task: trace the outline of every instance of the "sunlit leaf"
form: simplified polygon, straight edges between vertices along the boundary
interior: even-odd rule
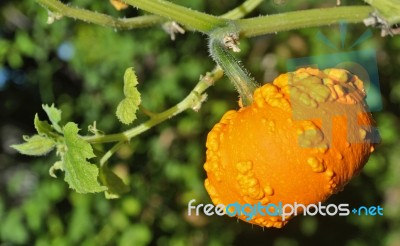
[[[116,111],[117,118],[124,124],[129,124],[133,122],[136,118],[136,112],[141,101],[140,94],[136,87],[138,83],[137,78],[132,67],[125,70],[124,79],[124,92],[125,98],[119,104]]]
[[[48,116],[51,122],[54,129],[59,132],[62,133],[61,127],[60,127],[58,123],[60,122],[61,118],[61,110],[57,109],[53,103],[51,106],[45,105],[41,105]]]
[[[63,160],[65,172],[65,181],[69,184],[70,188],[74,189],[79,193],[91,193],[100,192],[106,190],[107,188],[99,184],[98,180],[99,171],[97,166],[87,161],[89,159],[95,157],[93,150],[90,144],[84,140],[80,138],[78,134],[79,130],[77,124],[70,122],[64,126],[63,131],[64,131],[65,143],[67,150],[63,157]]]
[[[129,124],[133,122],[136,118],[136,112],[138,108],[138,106],[133,98],[126,98],[120,102],[117,108],[116,113],[117,117],[121,122],[125,124]]]
[[[133,68],[131,67],[132,68],[127,68],[124,74],[124,95],[127,97],[136,97],[138,96],[138,92],[136,88],[136,87],[138,84],[137,76],[136,75]],[[139,95],[140,97],[140,94]]]
[[[37,131],[39,135],[41,135],[54,138],[58,136],[54,131],[50,124],[46,121],[41,121],[38,116],[38,114],[36,114],[34,120],[34,124],[35,128]]]
[[[64,163],[62,161],[58,161],[54,163],[49,170],[49,175],[55,178],[57,178],[56,173],[55,175],[55,171],[59,170],[64,171]]]
[[[10,146],[15,149],[22,154],[33,156],[41,156],[45,155],[55,148],[55,143],[53,140],[43,136],[37,135],[35,135],[31,137],[24,137],[25,143]]]

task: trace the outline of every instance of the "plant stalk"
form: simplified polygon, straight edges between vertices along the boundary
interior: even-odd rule
[[[239,6],[235,8],[220,16],[222,18],[234,20],[235,19],[239,19],[246,15],[252,11],[264,1],[262,0],[247,0],[244,2]]]
[[[292,30],[301,28],[321,26],[335,24],[340,22],[355,23],[362,22],[373,10],[373,8],[369,6],[352,6],[348,7],[338,7],[319,9],[304,10],[266,16],[237,20],[236,23],[240,32],[241,36],[248,37],[253,37],[276,32]]]
[[[222,43],[219,39],[215,38],[211,38],[209,45],[209,51],[211,55],[217,64],[222,67],[225,73],[233,84],[240,95],[241,100],[243,105],[246,106],[250,105],[253,101],[253,93],[257,86],[256,82],[251,78],[246,70],[234,56],[230,52]]]
[[[170,2],[162,0],[123,0],[128,4],[139,8],[146,11],[169,19],[177,22],[188,27],[201,32],[206,33],[218,27],[225,25],[226,21],[225,19],[193,10]]]
[[[100,13],[93,12],[88,10],[68,6],[57,0],[36,0],[37,4],[38,3],[51,12],[55,13],[72,18],[81,20],[86,22],[119,29],[128,29],[148,27],[165,22],[165,18],[158,16],[152,15],[142,16],[131,18],[116,18]]]
[[[398,0],[395,1],[391,0],[364,0],[364,1],[372,6],[377,10],[378,14],[381,18],[384,18],[387,23],[389,27],[396,24],[400,24],[400,1]]]
[[[201,98],[204,91],[208,88],[216,81],[223,77],[223,71],[220,67],[216,67],[211,73],[206,74],[197,84],[187,97],[180,102],[174,106],[158,114],[151,118],[147,121],[133,128],[128,130],[121,133],[105,135],[86,136],[82,137],[85,140],[92,144],[101,143],[113,142],[128,141],[134,137],[148,130],[154,126],[186,110],[186,109],[195,107],[197,104],[201,103]]]

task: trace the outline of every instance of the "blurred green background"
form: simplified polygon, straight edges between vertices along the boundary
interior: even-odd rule
[[[200,75],[212,69],[214,64],[208,54],[206,37],[199,33],[180,34],[174,42],[160,27],[129,31],[119,31],[64,18],[50,25],[46,24],[47,12],[33,1],[25,0],[18,1],[2,0],[0,4],[0,245],[268,245],[284,246],[307,245],[345,245],[349,246],[378,245],[399,246],[400,240],[400,37],[380,37],[380,30],[372,30],[374,36],[353,49],[376,49],[383,104],[383,110],[374,113],[382,138],[382,143],[373,154],[365,168],[344,190],[330,199],[329,203],[348,203],[352,206],[379,205],[384,206],[384,216],[378,217],[351,215],[347,217],[297,217],[282,229],[265,229],[226,217],[187,217],[187,202],[194,198],[200,203],[211,203],[203,185],[206,135],[227,109],[236,108],[237,94],[225,77],[207,91],[209,97],[199,112],[187,111],[139,136],[117,153],[111,160],[113,169],[129,184],[131,191],[119,200],[106,200],[103,194],[81,195],[69,190],[62,177],[53,180],[48,174],[48,169],[56,160],[54,154],[43,158],[31,158],[17,154],[9,145],[21,142],[23,134],[34,134],[33,117],[36,112],[44,119],[41,103],[55,103],[63,112],[64,121],[76,121],[86,134],[88,125],[96,121],[99,129],[111,133],[127,129],[116,121],[115,109],[122,96],[122,77],[126,68],[133,65],[139,77],[143,106],[157,113],[182,100],[194,86]],[[242,51],[239,56],[258,82],[269,82],[278,74],[286,71],[286,61],[291,58],[327,54],[336,52],[315,38],[319,30],[340,47],[339,26],[333,25],[329,27],[312,28],[269,35],[241,41]],[[251,16],[319,7],[333,7],[337,2],[272,0],[264,2]],[[234,0],[206,1],[187,1],[179,0],[174,2],[199,10],[218,15],[230,10],[242,2]],[[136,16],[139,12],[133,8],[120,12],[115,11],[108,1],[74,0],[71,4],[119,17]],[[349,26],[344,51],[349,51],[349,47],[367,28],[360,24]],[[362,4],[362,1],[343,1],[343,5]],[[138,123],[146,118],[140,114]]]

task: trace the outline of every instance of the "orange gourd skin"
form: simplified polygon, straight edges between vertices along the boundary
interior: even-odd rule
[[[374,123],[364,99],[365,95],[362,81],[344,70],[338,69],[329,69],[322,71],[310,68],[303,68],[294,72],[281,75],[272,82],[256,89],[253,103],[236,111],[232,110],[225,113],[220,122],[215,125],[208,135],[206,145],[207,149],[204,167],[207,173],[205,187],[214,204],[222,204],[226,205],[237,202],[241,204],[255,204],[259,202],[264,205],[271,203],[293,204],[297,202],[306,205],[322,202],[342,189],[361,169],[367,161],[375,145],[371,139]],[[292,217],[282,220],[281,216],[257,215],[248,221],[244,215],[237,216],[244,221],[261,226],[282,228]]]

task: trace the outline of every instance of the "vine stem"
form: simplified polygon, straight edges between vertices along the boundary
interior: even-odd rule
[[[198,31],[206,33],[218,27],[225,25],[226,21],[225,19],[212,15],[207,14],[184,7],[167,1],[161,0],[124,0],[124,2],[128,4],[149,12],[175,21],[181,24]]]
[[[393,25],[398,24],[400,23],[400,14],[399,16],[400,10],[400,6],[398,1],[388,0],[363,0],[367,3],[376,8],[378,13],[377,14],[386,21],[389,27]]]
[[[251,78],[246,70],[240,63],[221,42],[218,38],[210,38],[209,47],[209,51],[211,55],[217,64],[221,66],[227,76],[234,85],[240,96],[243,105],[246,106],[250,105],[253,101],[253,93],[257,86],[256,82]]]
[[[57,0],[37,0],[35,1],[51,12],[52,12],[76,19],[78,19],[86,22],[119,29],[128,29],[148,27],[165,22],[165,18],[161,17],[162,16],[150,15],[142,16],[130,18],[115,18],[105,14],[93,12],[88,10],[75,7],[68,6]]]
[[[110,149],[104,154],[100,160],[100,166],[104,166],[109,158],[126,142],[123,141],[121,141],[117,143]]]
[[[243,19],[235,21],[241,35],[241,36],[248,37],[252,37],[272,33],[297,29],[302,28],[329,25],[344,21],[350,23],[358,23],[363,21],[373,10],[373,8],[369,6],[342,6],[344,7],[339,7],[319,9],[304,10],[271,15],[252,18]]]
[[[115,142],[121,142],[128,141],[134,137],[148,130],[154,126],[190,108],[196,108],[204,99],[203,92],[212,85],[223,76],[223,71],[220,67],[216,67],[212,72],[206,74],[197,84],[187,97],[180,102],[174,106],[162,112],[157,114],[152,117],[147,121],[133,128],[128,130],[121,133],[105,135],[85,136],[81,138],[92,144],[100,143]],[[116,147],[115,145],[112,149],[120,147],[120,144]],[[115,151],[113,152],[109,154],[113,154]],[[106,157],[107,159],[110,157]]]
[[[184,111],[189,108],[193,108],[202,103],[203,98],[202,97],[203,93],[213,84],[218,80],[223,77],[224,72],[221,67],[217,66],[212,72],[206,74],[197,84],[186,98],[174,106],[161,113],[157,114],[151,112],[149,120],[127,131],[120,133],[105,135],[88,136],[82,137],[87,141],[92,144],[98,143],[117,142],[101,159],[101,163],[105,163],[119,148],[123,142],[128,141],[134,137],[148,130],[152,127]],[[241,5],[223,15],[224,18],[231,19],[236,19],[241,18],[259,5],[263,0],[247,0]]]
[[[130,18],[116,18],[105,14],[99,13],[84,9],[70,6],[63,3],[58,0],[36,0],[37,4],[38,3],[51,12],[55,13],[72,18],[81,20],[86,22],[114,28],[119,29],[127,30],[137,28],[141,28],[148,27],[160,24],[168,20],[163,17],[155,15],[148,15]],[[263,0],[246,0],[245,2],[221,16],[221,18],[232,19],[237,19],[241,18],[256,8]]]
[[[104,14],[69,6],[64,4],[58,0],[37,0],[35,1],[52,12],[91,23],[107,26],[119,29],[129,29],[147,27],[156,25],[165,22],[167,18],[188,26],[198,31],[207,32],[234,23],[242,37],[252,37],[281,31],[285,31],[307,27],[313,27],[334,24],[343,21],[350,23],[361,23],[374,9],[369,6],[348,6],[328,8],[297,11],[232,21],[232,19],[239,19],[259,5],[263,1],[259,0],[248,0],[238,7],[219,17],[202,13],[162,0],[125,0],[129,4],[138,7],[144,10],[157,15],[148,15],[131,18],[115,18]]]
[[[230,11],[220,16],[221,18],[232,19],[239,19],[246,15],[252,11],[264,1],[262,0],[246,0],[246,1],[241,4],[241,5]]]

